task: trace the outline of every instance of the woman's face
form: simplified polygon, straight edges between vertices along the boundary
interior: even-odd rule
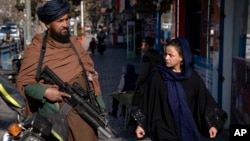
[[[169,45],[167,47],[166,45],[165,56],[166,66],[170,68],[173,68],[171,69],[175,72],[181,72],[181,66],[183,62],[183,58],[177,50],[175,46]]]

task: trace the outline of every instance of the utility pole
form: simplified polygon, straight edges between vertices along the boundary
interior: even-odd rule
[[[83,0],[81,0],[81,28],[82,36],[84,36],[84,4]]]
[[[25,26],[26,24],[25,30],[26,28],[26,33],[25,40],[26,38],[25,42],[25,46],[29,44],[30,44],[31,40],[31,1],[29,0],[25,0],[25,7],[26,19],[25,24],[26,22]]]

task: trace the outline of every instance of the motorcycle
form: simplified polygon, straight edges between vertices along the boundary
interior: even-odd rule
[[[44,141],[49,139],[50,140],[63,141],[66,139],[62,136],[61,136],[60,132],[61,131],[57,132],[59,130],[54,130],[54,123],[50,121],[48,117],[45,117],[36,113],[33,114],[26,117],[23,113],[24,113],[24,109],[26,104],[26,100],[25,99],[18,90],[5,76],[0,74],[0,96],[7,105],[9,107],[17,113],[17,122],[10,125],[7,130],[4,134],[2,138],[2,141]]]
[[[52,123],[48,121],[48,119],[38,114],[32,114],[32,115],[22,120],[19,120],[18,123],[14,123],[10,125],[7,131],[3,136],[2,141],[45,141],[44,136],[49,136],[51,132],[52,128]]]

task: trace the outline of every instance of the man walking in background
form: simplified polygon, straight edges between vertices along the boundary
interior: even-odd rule
[[[138,90],[140,87],[140,91],[143,92],[144,83],[148,77],[152,69],[156,66],[164,62],[164,57],[158,51],[153,48],[154,46],[154,38],[147,36],[149,37],[145,37],[142,41],[141,48],[142,53],[141,66],[141,71],[139,75],[139,77],[136,84]]]

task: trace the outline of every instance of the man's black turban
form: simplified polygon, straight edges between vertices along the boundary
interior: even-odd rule
[[[69,12],[70,7],[69,3],[64,0],[51,0],[47,2],[44,6],[40,7],[37,11],[38,18],[43,22],[51,22],[58,19],[64,15]]]

